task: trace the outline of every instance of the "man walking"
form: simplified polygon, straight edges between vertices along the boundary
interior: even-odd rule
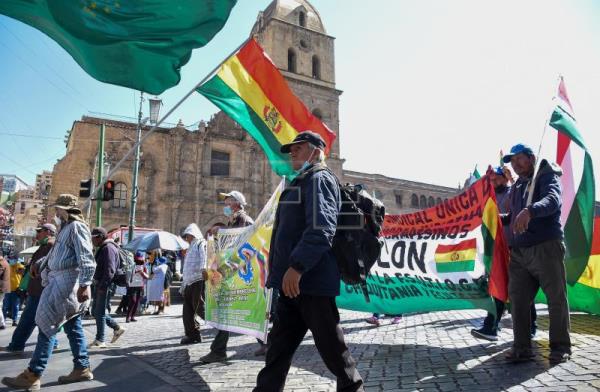
[[[181,344],[201,343],[200,324],[195,316],[205,319],[205,281],[204,277],[206,269],[206,242],[199,228],[195,223],[191,223],[184,231],[182,235],[183,239],[190,244],[186,252],[183,268],[182,282],[183,302],[183,309],[182,318],[184,326],[185,335],[181,340]]]
[[[224,201],[225,205],[223,209],[224,214],[228,219],[227,228],[234,228],[250,226],[254,223],[253,219],[247,214],[244,208],[247,203],[244,195],[240,192],[235,190],[228,193],[220,193],[219,196]],[[223,361],[227,359],[226,353],[229,336],[229,331],[219,330],[210,348],[211,350],[208,354],[200,358],[200,362],[204,364]]]
[[[36,237],[38,248],[33,254],[30,262],[29,273],[31,277],[27,289],[27,303],[16,328],[13,333],[11,341],[8,346],[4,348],[0,348],[0,352],[7,352],[17,354],[22,354],[27,341],[35,329],[35,318],[41,294],[43,289],[41,276],[37,274],[33,278],[33,272],[34,266],[40,259],[48,254],[54,244],[56,231],[56,227],[52,224],[46,223],[36,229]]]
[[[91,233],[93,245],[97,248],[95,257],[96,263],[96,270],[93,278],[95,290],[94,313],[97,329],[96,338],[89,348],[106,348],[105,339],[105,325],[113,329],[113,336],[111,343],[116,342],[122,335],[126,331],[107,313],[107,305],[110,298],[109,293],[109,289],[119,264],[119,247],[111,239],[107,238],[107,231],[102,227],[98,227],[93,229]]]
[[[69,375],[59,377],[58,381],[60,384],[92,380],[93,375],[90,369],[89,358],[86,348],[86,340],[81,321],[82,304],[90,300],[90,286],[95,269],[90,232],[82,216],[75,196],[68,194],[61,194],[57,199],[55,205],[57,226],[61,226],[54,246],[42,266],[42,280],[44,287],[36,314],[35,321],[39,329],[38,340],[28,368],[16,377],[3,377],[2,383],[13,388],[26,389],[40,389],[40,379],[52,353],[57,331],[62,325],[68,337],[74,360],[74,369]]]
[[[558,166],[545,160],[541,161],[535,178],[533,178],[536,159],[531,148],[521,143],[511,147],[511,152],[502,158],[505,163],[510,162],[514,170],[519,177],[511,189],[509,212],[503,215],[503,224],[510,224],[509,246],[511,247],[511,259],[509,265],[509,295],[512,306],[512,312],[514,340],[512,349],[506,355],[507,361],[518,362],[530,360],[534,355],[531,349],[530,324],[531,326],[530,307],[539,288],[542,289],[547,298],[550,324],[549,333],[551,352],[549,358],[551,365],[569,360],[571,353],[571,344],[569,332],[570,322],[566,291],[566,275],[564,263],[565,247],[563,241],[563,231],[560,220],[562,200],[559,176],[563,173]]]
[[[315,344],[328,369],[337,377],[337,391],[363,391],[363,382],[357,370],[356,365],[345,343],[335,298],[339,293],[340,275],[332,248],[332,241],[336,230],[341,201],[337,179],[326,167],[324,160],[325,141],[317,133],[306,131],[297,135],[293,142],[281,147],[281,152],[290,154],[292,164],[298,175],[281,195],[276,214],[269,256],[269,275],[267,287],[281,289],[273,327],[268,336],[269,346],[267,350],[265,366],[258,375],[255,391],[279,391],[283,389],[293,356],[308,330],[312,332]]]

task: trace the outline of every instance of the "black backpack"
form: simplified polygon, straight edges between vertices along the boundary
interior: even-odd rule
[[[385,207],[382,202],[370,194],[360,185],[346,184],[342,186],[333,172],[326,168],[315,167],[313,171],[327,170],[335,177],[339,187],[342,204],[338,219],[336,232],[333,239],[332,248],[335,255],[342,282],[349,284],[360,284],[367,303],[370,301],[367,290],[366,282],[367,274],[380,256],[383,240],[379,238],[385,215]]]
[[[333,240],[333,249],[341,276],[342,281],[348,284],[360,284],[365,297],[368,303],[369,299],[366,284],[367,274],[380,256],[383,240],[379,237],[385,216],[385,208],[382,202],[372,196],[359,185],[346,184],[340,186],[340,194],[342,202],[341,210],[338,216],[337,230]]]
[[[135,269],[135,265],[134,258],[132,253],[120,247],[118,247],[119,260],[117,269],[114,276],[112,281],[118,286],[123,287],[128,287],[133,275]]]

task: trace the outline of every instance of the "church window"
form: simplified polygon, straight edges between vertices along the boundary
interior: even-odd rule
[[[416,194],[412,194],[411,199],[411,207],[417,208],[418,206],[419,208],[419,199],[417,195]]]
[[[402,197],[402,195],[398,194],[395,195],[395,200],[396,204],[398,207],[402,207],[403,202]]]
[[[213,150],[212,149],[211,156],[211,161],[210,176],[230,176],[230,155],[229,153]]]
[[[306,27],[306,14],[302,11],[300,11],[299,14],[299,25],[302,27]]]
[[[374,194],[375,198],[376,198],[380,200],[382,200],[384,196],[383,192],[379,190],[374,190]]]
[[[442,200],[439,196],[436,200],[436,204],[442,204]]]
[[[307,45],[306,41],[302,40],[300,40],[300,47],[304,49],[307,49],[308,47],[308,43]]]
[[[296,72],[296,54],[294,50],[290,48],[289,50],[288,48],[288,65],[287,70],[290,72]]]
[[[314,109],[312,112],[312,114],[316,117],[321,120],[323,120],[323,116],[322,112],[318,109]]]
[[[421,208],[426,208],[427,206],[427,200],[426,196],[422,195],[420,197],[420,202],[419,204]]]
[[[315,54],[312,58],[312,77],[316,79],[321,79],[321,70],[320,61],[319,59]]]
[[[127,206],[127,186],[123,183],[117,183],[115,186],[114,193],[114,197],[112,201],[111,206],[115,208],[126,208]]]
[[[431,195],[428,199],[428,207],[433,207],[435,204],[435,200]]]

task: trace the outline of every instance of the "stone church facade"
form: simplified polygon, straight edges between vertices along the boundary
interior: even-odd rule
[[[201,121],[197,129],[188,129],[180,122],[177,126],[157,129],[143,144],[138,182],[139,191],[136,212],[136,226],[151,227],[178,233],[192,221],[205,228],[218,221],[227,221],[222,212],[223,204],[217,200],[217,193],[236,189],[244,193],[249,203],[248,210],[251,216],[256,216],[279,181],[279,177],[273,173],[260,147],[241,127],[222,112],[218,112],[207,122]],[[458,193],[458,189],[344,170],[339,144],[339,99],[342,93],[335,85],[334,38],[327,34],[317,10],[307,0],[275,0],[259,15],[251,33],[265,50],[287,80],[292,89],[315,115],[323,120],[337,135],[327,163],[343,182],[360,183],[384,202],[389,213],[407,212],[435,204]],[[97,154],[100,125],[105,124],[105,160],[113,164],[119,161],[134,144],[137,124],[101,118],[84,116],[79,121],[75,121],[69,135],[66,154],[54,167],[50,200],[54,200],[60,192],[78,194],[80,180],[96,177],[94,168]],[[103,203],[103,226],[111,229],[128,223],[129,209],[132,186],[133,157],[130,157],[111,178],[116,183],[115,200]],[[89,218],[94,222],[94,207]],[[149,127],[144,127],[143,133],[148,132]]]

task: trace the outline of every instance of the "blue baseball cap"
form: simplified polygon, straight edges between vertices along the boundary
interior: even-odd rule
[[[533,151],[529,146],[525,144],[520,143],[515,145],[511,148],[511,149],[509,154],[504,155],[503,159],[502,159],[504,163],[509,163],[512,157],[513,156],[522,153],[529,155],[534,155]]]
[[[504,176],[503,168],[500,166],[498,166],[494,168],[493,171],[496,175]]]

